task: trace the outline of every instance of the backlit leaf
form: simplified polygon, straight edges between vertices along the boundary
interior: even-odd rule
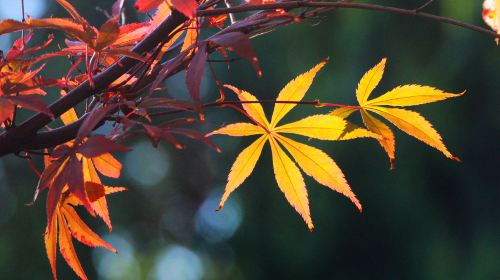
[[[96,169],[103,175],[112,178],[119,178],[122,167],[122,164],[117,160],[110,154],[104,154],[99,156],[92,159]]]
[[[265,143],[267,139],[267,136],[262,136],[256,140],[249,146],[240,153],[231,168],[231,170],[228,176],[228,181],[226,185],[225,191],[219,205],[219,209],[222,208],[225,202],[229,196],[236,188],[240,186],[251,173],[254,169],[257,162],[260,156]]]
[[[222,134],[237,137],[264,134],[240,153],[231,168],[226,189],[218,208],[222,208],[230,193],[243,183],[253,170],[260,155],[265,142],[269,141],[271,147],[274,173],[278,185],[288,201],[302,217],[311,231],[314,229],[309,208],[308,195],[302,175],[298,167],[281,147],[279,142],[290,152],[295,160],[304,171],[320,183],[347,196],[361,211],[361,205],[347,183],[342,172],[331,158],[323,152],[317,149],[294,141],[280,134],[289,133],[325,140],[343,140],[366,137],[381,138],[377,134],[356,126],[335,115],[314,115],[295,122],[276,127],[268,122],[261,104],[252,94],[226,84],[226,87],[234,91],[240,100],[245,114],[256,124],[244,123],[229,124],[206,135]],[[281,101],[291,101],[289,105],[300,101],[310,86],[317,72],[322,68],[326,60],[309,71],[292,80],[280,93]],[[291,108],[276,103],[273,116],[276,123],[288,113]]]
[[[385,57],[380,63],[368,71],[361,79],[358,85],[356,92],[356,96],[359,104],[363,106],[373,91],[381,80],[384,73],[386,62]]]
[[[55,279],[57,279],[56,265],[57,251],[57,240],[58,226],[57,219],[52,219],[52,221],[47,225],[44,236],[45,245],[46,251],[49,261],[54,278]]]
[[[399,108],[388,108],[383,106],[400,107],[412,106],[425,104],[463,95],[447,93],[434,87],[418,85],[408,85],[400,86],[374,99],[368,100],[368,98],[380,81],[384,72],[386,61],[385,57],[379,64],[371,69],[363,76],[356,92],[357,98],[361,108],[360,112],[364,123],[369,130],[381,136],[379,142],[388,155],[391,162],[391,169],[394,168],[395,150],[395,141],[394,134],[388,126],[368,113],[370,111],[380,115],[408,134],[439,150],[449,158],[457,160],[447,149],[440,136],[430,123],[417,113]],[[338,115],[349,115],[351,111],[343,108],[331,112]]]
[[[303,98],[310,87],[316,75],[322,68],[325,65],[326,61],[323,61],[307,72],[300,75],[286,85],[280,92],[278,96],[277,101],[299,101]],[[276,126],[281,119],[292,109],[297,105],[295,104],[289,104],[277,103],[274,108],[273,114],[271,120],[271,125],[272,127]]]
[[[67,263],[72,269],[81,279],[86,280],[88,279],[85,273],[77,256],[73,245],[72,240],[71,234],[68,228],[68,226],[64,218],[60,213],[57,216],[59,227],[59,246],[60,252],[63,257]]]
[[[438,89],[431,87],[427,86],[415,85],[404,85],[396,88],[374,99],[367,101],[364,106],[374,105],[395,106],[399,107],[420,105],[423,104],[435,102],[451,98],[462,96],[464,94],[457,94],[447,93]]]
[[[408,134],[433,147],[439,150],[447,157],[451,159],[457,159],[447,149],[442,141],[441,137],[428,121],[419,114],[415,112],[397,108],[387,108],[376,106],[369,106],[367,109],[380,115]]]
[[[379,134],[382,138],[378,140],[383,149],[385,150],[389,158],[392,170],[394,168],[395,152],[395,138],[393,133],[391,129],[386,125],[382,122],[376,118],[372,116],[365,110],[361,110],[361,115],[364,123],[367,128],[375,133]]]
[[[269,126],[269,123],[263,109],[261,104],[257,103],[243,103],[242,106],[252,119],[258,123],[267,127]],[[233,86],[229,85],[224,85],[225,87],[230,89],[235,92],[237,96],[241,101],[246,102],[258,102],[257,98],[248,92],[239,89]]]
[[[348,197],[356,206],[361,212],[362,206],[352,191],[345,178],[341,170],[333,160],[324,152],[311,146],[300,143],[286,137],[278,136],[277,139],[290,153],[302,170],[321,184],[326,186]]]
[[[74,209],[70,206],[66,206],[61,209],[62,213],[66,220],[69,226],[69,228],[74,238],[86,245],[92,247],[103,247],[113,252],[117,251],[113,247],[103,240],[84,223],[80,218]]]
[[[301,120],[283,125],[274,129],[274,131],[281,133],[291,133],[301,135],[312,138],[323,140],[338,140],[342,134],[346,126],[346,121],[338,117],[330,115],[314,115],[305,118]]]
[[[330,112],[331,115],[339,117],[343,119],[347,118],[348,117],[353,113],[357,111],[359,109],[355,109],[347,107],[343,107],[335,109]]]
[[[216,134],[220,134],[237,137],[244,136],[258,135],[261,134],[265,133],[265,131],[262,127],[249,123],[235,123],[226,126],[222,128],[216,130],[206,135],[209,136]]]
[[[314,226],[310,214],[308,196],[304,181],[299,169],[295,164],[286,154],[273,137],[269,138],[272,153],[274,173],[278,185],[288,201],[302,217],[306,223],[310,231],[314,231]]]

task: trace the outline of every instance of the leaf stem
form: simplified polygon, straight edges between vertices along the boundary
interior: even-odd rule
[[[219,107],[223,107],[229,105],[252,104],[258,103],[261,104],[288,104],[305,105],[309,105],[317,107],[333,107],[342,108],[361,109],[361,106],[356,106],[340,104],[332,103],[323,103],[318,100],[312,101],[288,101],[274,100],[270,99],[268,100],[244,101],[238,101],[240,100],[232,101],[219,101],[208,103],[202,104],[202,108]],[[155,117],[174,114],[188,111],[184,110],[178,109],[180,110],[173,110],[157,112],[149,114],[150,117]]]

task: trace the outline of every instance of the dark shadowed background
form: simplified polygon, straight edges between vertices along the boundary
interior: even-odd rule
[[[218,213],[214,211],[222,193],[229,168],[239,152],[253,140],[218,136],[213,139],[224,152],[220,155],[202,143],[190,142],[186,151],[179,151],[166,144],[155,150],[146,139],[130,142],[135,151],[118,156],[124,164],[122,179],[106,183],[130,187],[129,191],[115,195],[108,200],[114,229],[110,234],[100,221],[85,219],[119,251],[118,255],[97,249],[76,245],[83,266],[91,279],[166,279],[177,280],[224,279],[500,279],[500,81],[500,50],[491,38],[477,33],[420,19],[366,11],[338,10],[326,16],[319,26],[292,25],[255,39],[253,43],[265,73],[259,80],[247,61],[236,61],[228,72],[225,64],[217,65],[216,70],[220,80],[250,91],[261,98],[272,99],[289,80],[327,57],[332,58],[304,99],[349,104],[355,104],[354,91],[362,74],[384,57],[388,57],[388,65],[384,79],[374,94],[379,94],[401,84],[416,83],[434,86],[452,92],[468,91],[462,98],[414,108],[434,124],[450,150],[464,161],[460,164],[447,159],[439,152],[398,131],[396,170],[390,172],[387,158],[375,141],[365,139],[346,142],[310,142],[328,153],[337,161],[364,207],[362,214],[344,197],[306,178],[316,232],[310,233],[299,216],[287,203],[274,180],[269,148],[266,147],[254,173],[231,197],[224,209]],[[45,221],[44,196],[32,207],[25,206],[31,199],[38,179],[23,160],[8,155],[0,160],[0,279],[52,279],[43,244]],[[481,0],[440,0],[430,6],[429,11],[481,25]],[[113,1],[73,1],[76,7],[92,23],[99,27],[107,18],[95,8],[109,9]],[[229,109],[208,109],[206,124],[199,129],[209,132],[223,124],[245,120]],[[34,17],[67,15],[51,0],[25,0],[27,13]],[[20,0],[0,0],[0,19],[21,17]],[[180,74],[165,84],[171,96],[185,98],[184,76]],[[62,59],[46,65],[45,74],[54,77],[63,76],[69,63]],[[327,112],[326,108],[296,107],[286,119],[296,120],[314,112]],[[206,101],[219,97],[207,70],[203,93]],[[376,3],[414,8],[426,1],[371,1]],[[61,279],[77,278],[58,256],[58,273]],[[126,0],[128,21],[139,21],[131,0]],[[15,37],[0,36],[0,49],[5,50]],[[36,38],[46,39],[47,31],[37,31]],[[50,92],[54,99],[58,92]]]

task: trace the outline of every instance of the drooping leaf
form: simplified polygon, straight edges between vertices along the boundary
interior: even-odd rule
[[[82,243],[88,246],[93,247],[103,247],[113,252],[117,251],[113,247],[103,240],[84,223],[73,208],[70,206],[66,206],[61,208],[61,212],[66,220],[72,235],[76,239]]]
[[[75,250],[73,245],[72,240],[71,234],[67,224],[64,218],[60,213],[57,216],[59,227],[59,246],[60,252],[66,262],[72,269],[82,280],[86,280],[88,279],[82,267]]]
[[[390,162],[391,169],[394,169],[395,153],[395,138],[393,133],[391,129],[386,125],[382,122],[376,118],[372,116],[365,110],[361,110],[361,115],[364,123],[367,128],[375,133],[376,133],[383,137],[378,141],[382,147],[386,152],[389,158]]]
[[[356,125],[349,122],[347,122],[347,124],[342,133],[339,137],[338,140],[351,140],[361,138],[371,138],[375,139],[380,140],[383,138],[380,134],[377,134],[369,130],[360,127]]]
[[[376,106],[370,106],[367,110],[377,113],[392,123],[401,130],[427,144],[441,151],[447,158],[459,160],[449,152],[442,141],[441,137],[428,121],[419,114],[415,112],[408,110],[396,108],[387,108]]]
[[[90,214],[94,215],[94,211],[88,198],[85,189],[82,162],[75,157],[77,156],[71,156],[67,165],[67,168],[62,172],[66,172],[66,183],[70,192],[76,196],[83,204],[84,206]]]
[[[247,34],[237,31],[239,32],[230,32],[219,34],[213,37],[211,37],[209,41],[217,45],[228,49],[234,52],[251,62],[258,76],[261,77],[262,75],[262,71],[259,64],[258,59],[254,51],[249,38]]]
[[[318,182],[348,197],[356,206],[361,212],[362,206],[352,191],[346,180],[342,171],[333,160],[324,152],[311,146],[300,143],[286,137],[278,136],[277,139],[290,153],[297,163],[305,173],[314,178]]]
[[[246,178],[251,174],[254,169],[257,162],[262,152],[262,150],[267,139],[267,136],[261,136],[249,146],[240,153],[233,164],[229,173],[225,191],[223,195],[219,204],[219,209],[221,209],[225,203],[230,194],[245,181]]]
[[[69,176],[68,167],[69,158],[65,158],[63,162],[57,162],[57,172],[54,173],[51,185],[50,185],[46,200],[46,206],[48,223],[46,224],[51,224],[55,212],[61,196],[63,189],[67,183],[67,176]]]
[[[207,55],[205,44],[198,47],[196,52],[187,69],[186,76],[186,84],[189,92],[194,102],[196,111],[201,113],[202,109],[201,105],[200,94],[201,84],[206,63]]]
[[[295,164],[286,154],[279,145],[274,138],[270,137],[270,144],[272,153],[274,174],[278,185],[288,201],[302,217],[306,223],[310,231],[314,231],[314,226],[310,214],[308,196],[304,181],[299,169]]]
[[[52,219],[52,220],[47,226],[44,234],[44,238],[46,251],[49,261],[54,278],[55,279],[57,279],[56,263],[57,255],[57,240],[58,226],[57,219]]]

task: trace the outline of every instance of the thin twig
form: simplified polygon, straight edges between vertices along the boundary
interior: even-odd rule
[[[360,106],[344,105],[345,104],[328,103],[320,102],[319,100],[311,101],[289,101],[275,100],[269,99],[267,100],[243,101],[219,101],[208,103],[202,104],[202,108],[218,107],[228,105],[254,104],[256,103],[263,104],[288,104],[305,105],[309,105],[317,107],[334,107],[341,108],[360,109]],[[178,110],[173,110],[157,112],[148,114],[151,117],[155,117],[169,115],[193,110],[181,109]]]
[[[491,36],[500,39],[500,34],[488,29],[451,18],[440,16],[434,14],[419,12],[423,8],[413,9],[406,9],[395,7],[361,3],[339,2],[326,2],[296,1],[292,1],[288,2],[284,2],[264,4],[254,5],[244,5],[228,8],[220,8],[209,10],[202,10],[197,12],[197,16],[213,16],[225,14],[246,12],[253,11],[268,10],[283,9],[288,10],[298,8],[310,7],[321,8],[332,8],[355,9],[377,11],[403,15],[423,18],[440,22],[460,27]]]
[[[428,1],[416,9],[415,10],[416,13],[418,13],[425,9],[426,8],[431,4],[435,1],[434,0],[430,0]]]

